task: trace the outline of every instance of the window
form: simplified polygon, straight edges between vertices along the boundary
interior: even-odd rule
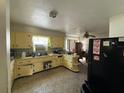
[[[66,51],[73,52],[75,51],[75,43],[79,41],[77,40],[71,39],[67,39],[66,44]]]
[[[34,51],[36,51],[36,48],[43,49],[47,50],[48,49],[49,41],[49,37],[35,36],[33,36],[32,40],[34,48]]]

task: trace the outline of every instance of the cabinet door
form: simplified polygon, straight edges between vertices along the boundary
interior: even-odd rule
[[[59,57],[58,55],[57,60],[57,62],[56,62],[58,65],[59,66],[63,65],[63,57]]]
[[[52,59],[52,67],[56,67],[57,65],[57,59],[58,58],[54,57]]]
[[[32,38],[30,33],[26,32],[16,32],[15,38],[16,40],[16,46],[14,47],[19,48],[31,48],[32,46]]]
[[[63,49],[64,45],[64,37],[51,37],[51,41],[52,47],[62,47]]]
[[[60,61],[61,62],[59,58],[57,58],[56,62],[56,66],[60,66],[61,65]]]
[[[33,69],[34,67],[33,71],[34,73],[39,72],[43,70],[43,63],[41,62],[37,62],[33,64]]]
[[[33,73],[33,65],[31,64],[25,64],[27,65],[23,65],[17,66],[17,70],[16,77],[18,78],[19,77],[32,75]]]
[[[63,57],[62,57],[57,58],[59,59],[60,65],[63,65],[63,61],[64,61]]]
[[[11,31],[10,34],[10,46],[11,48],[15,48],[16,43],[15,39],[16,41],[15,36],[17,34],[14,34],[16,33]]]
[[[61,63],[59,62],[61,62],[59,58],[57,57],[59,56],[56,56],[52,58],[52,67],[56,67],[61,65]]]

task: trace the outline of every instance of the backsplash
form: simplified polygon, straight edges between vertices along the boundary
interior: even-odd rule
[[[26,52],[26,56],[32,56],[33,50],[31,49],[11,49],[11,57],[18,58],[20,58],[22,56],[22,52]]]
[[[22,49],[24,48],[18,49],[11,49],[11,57],[17,58],[21,58],[22,57],[22,53],[25,52],[26,53],[26,57],[33,56],[37,56],[48,55],[50,53],[59,54],[63,54],[64,52],[63,48],[57,47],[59,48],[51,48],[47,50],[49,51],[42,50],[38,50],[35,52],[34,53],[32,49],[24,49],[26,48]]]

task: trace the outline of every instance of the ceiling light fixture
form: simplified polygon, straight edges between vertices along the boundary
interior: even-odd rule
[[[58,13],[56,10],[53,10],[49,12],[49,17],[56,18],[56,17]]]

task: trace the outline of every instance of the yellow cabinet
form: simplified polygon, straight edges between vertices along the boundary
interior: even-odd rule
[[[33,73],[33,65],[31,64],[27,64],[25,65],[21,65],[17,66],[16,73],[16,78],[26,76],[32,75]]]
[[[52,47],[62,47],[63,49],[64,45],[64,37],[51,37],[51,43]]]
[[[32,37],[31,33],[27,32],[11,32],[11,48],[31,48],[32,46]]]
[[[25,76],[33,75],[31,74],[35,73],[45,70],[56,67],[61,66],[63,66],[75,72],[77,72],[81,69],[79,69],[78,57],[76,56],[70,55],[66,55],[66,54],[64,55],[57,55],[45,56],[37,57],[31,58],[33,57],[22,59],[17,59],[15,60],[14,71],[15,74],[14,77],[15,75],[14,79]],[[13,62],[11,65],[12,79],[13,77]],[[47,63],[49,63],[50,62],[49,66],[51,67],[45,68],[45,67]]]
[[[35,62],[37,63],[33,63],[33,73],[39,72],[43,70],[43,62]]]
[[[52,61],[52,67],[62,66],[60,65],[62,65],[63,57],[61,56],[53,56]]]
[[[78,56],[68,55],[64,55],[64,62],[63,66],[64,66],[69,69],[75,72],[78,72],[79,71],[79,67]]]
[[[63,65],[63,56],[59,55],[61,56],[58,56],[57,60],[60,67],[61,66]]]
[[[52,62],[52,66],[55,67],[60,66],[60,63],[58,59],[56,58],[58,57],[54,58]]]

